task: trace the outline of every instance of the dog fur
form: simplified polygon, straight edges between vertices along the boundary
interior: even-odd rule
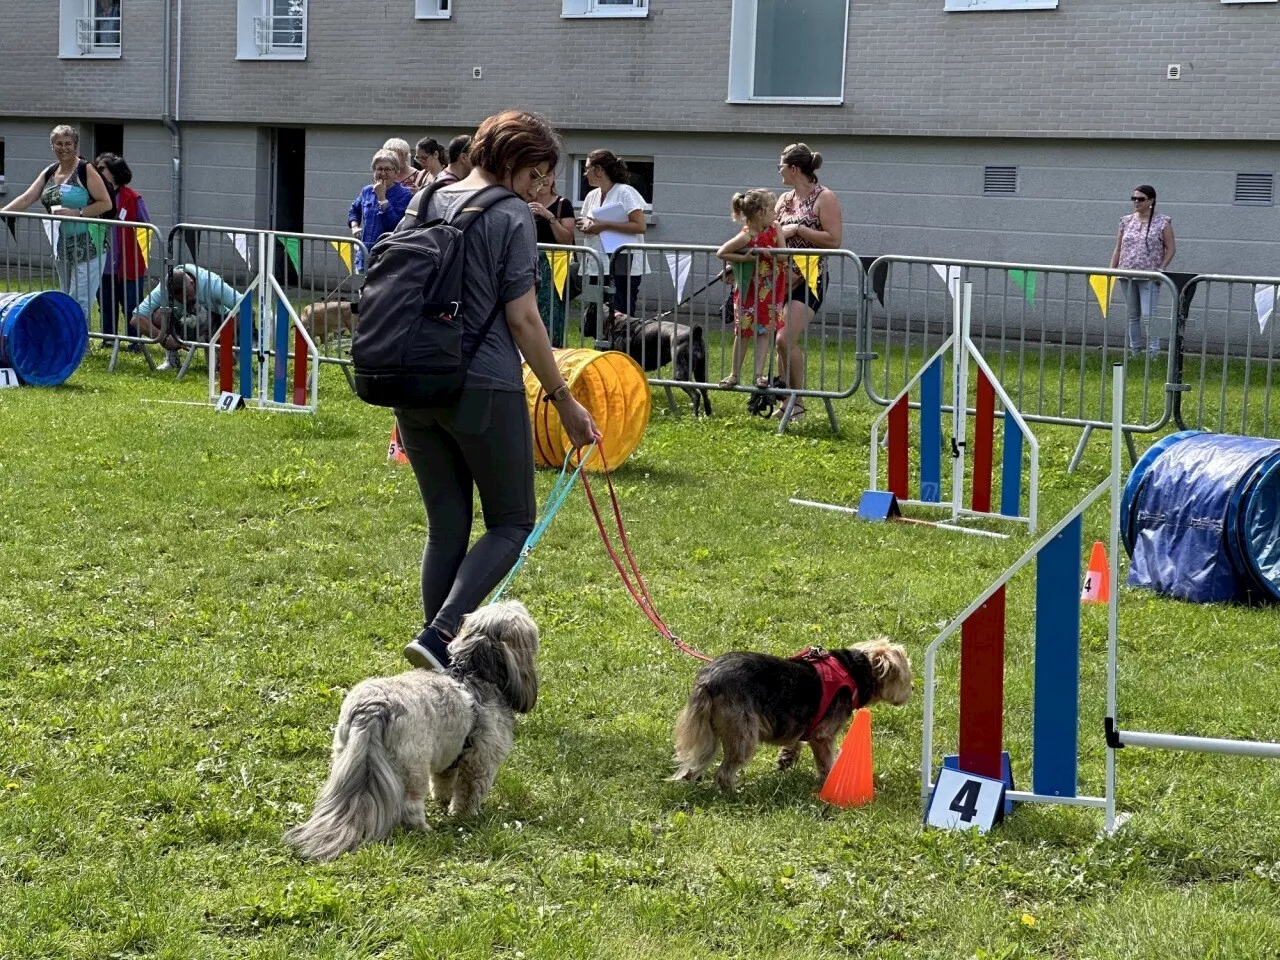
[[[671,319],[672,312],[668,311],[655,318],[646,320],[615,312],[611,320],[605,322],[605,337],[615,350],[626,353],[639,363],[646,373],[651,373],[673,363],[673,379],[688,382],[707,382],[707,352],[702,327],[697,324],[679,323]],[[691,400],[695,416],[712,413],[708,390],[683,386]]]
[[[331,337],[344,335],[351,336],[358,321],[358,306],[349,300],[325,300],[304,306],[299,315],[299,320],[315,344],[326,343]]]
[[[820,778],[825,780],[835,759],[834,740],[852,715],[852,698],[847,690],[839,691],[813,730],[807,733],[821,704],[821,679],[812,663],[753,652],[731,652],[713,660],[698,671],[688,702],[678,718],[675,733],[677,771],[672,780],[697,781],[714,761],[720,746],[724,756],[714,779],[723,791],[732,792],[738,772],[749,763],[761,743],[782,745],[777,767],[782,771],[795,763],[802,742],[808,740]],[[858,707],[880,701],[900,706],[910,698],[912,681],[910,663],[903,648],[882,638],[831,652],[845,668],[859,690]]]
[[[535,659],[539,645],[538,628],[521,603],[512,601],[487,606],[466,618],[458,638],[450,645],[451,667],[448,673],[415,670],[390,677],[368,679],[354,686],[344,700],[333,739],[331,771],[309,820],[285,833],[285,839],[304,859],[328,861],[368,843],[384,841],[398,824],[420,831],[429,831],[425,813],[426,792],[454,818],[476,815],[493,784],[500,764],[512,748],[515,713],[529,713],[537,703],[538,681]]]

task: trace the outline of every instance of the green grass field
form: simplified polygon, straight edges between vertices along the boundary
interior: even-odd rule
[[[922,831],[919,801],[920,702],[873,710],[877,801],[843,812],[817,801],[811,759],[780,775],[767,748],[746,771],[739,795],[670,782],[671,729],[697,665],[659,640],[622,588],[576,492],[512,588],[543,629],[542,693],[479,818],[373,846],[324,867],[299,864],[281,844],[281,832],[305,816],[327,771],[330,735],[344,691],[364,677],[401,671],[400,648],[420,625],[417,567],[425,525],[412,473],[385,461],[391,414],[360,404],[333,370],[325,371],[319,415],[216,414],[206,408],[144,401],[204,399],[203,366],[179,384],[130,355],[113,375],[97,349],[65,388],[0,391],[0,958],[691,958],[695,957],[1182,958],[1280,957],[1280,767],[1261,761],[1123,750],[1119,755],[1119,807],[1133,818],[1109,839],[1096,812],[1026,806],[987,837]],[[717,395],[711,420],[669,415],[659,394],[644,444],[616,478],[638,559],[661,612],[686,642],[712,653],[747,647],[788,654],[814,642],[834,647],[882,632],[905,644],[920,670],[926,643],[1031,542],[1023,533],[1004,543],[898,526],[875,526],[786,504],[789,496],[854,503],[866,483],[868,426],[878,411],[862,397],[837,403],[842,434],[832,437],[818,407],[785,437],[743,412],[743,398]],[[1195,606],[1127,590],[1122,593],[1120,715],[1126,728],[1280,740],[1280,621],[1275,610]],[[1006,732],[1018,780],[1029,783],[1033,573],[1009,587]],[[1107,475],[1107,442],[1095,438],[1077,475],[1065,473],[1078,431],[1040,427],[1043,529]],[[1105,610],[1084,610],[1081,789],[1102,789]],[[955,745],[956,650],[942,661],[939,749]],[[1106,538],[1106,506],[1086,515],[1085,542]]]

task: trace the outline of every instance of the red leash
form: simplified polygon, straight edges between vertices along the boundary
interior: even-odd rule
[[[585,471],[581,475],[582,484],[604,545],[622,580],[628,591],[659,633],[677,649],[701,661],[708,662],[713,658],[692,649],[671,632],[658,613],[633,556],[625,530],[618,501],[602,446],[598,444],[595,450],[602,460],[603,472],[607,485],[621,545],[631,571],[630,576],[619,558],[609,536]]]

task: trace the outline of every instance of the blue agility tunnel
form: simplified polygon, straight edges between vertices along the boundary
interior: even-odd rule
[[[1280,600],[1280,441],[1187,431],[1164,437],[1146,452],[1129,477],[1122,499],[1121,533],[1131,561],[1128,585],[1148,588],[1189,601],[1206,602]]]
[[[23,294],[0,294],[0,367],[13,367],[21,383],[39,386],[54,386],[65,382],[77,368],[88,348],[88,325],[82,309],[75,299],[60,291],[42,291]]]

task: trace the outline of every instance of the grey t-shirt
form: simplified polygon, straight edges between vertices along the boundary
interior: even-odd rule
[[[468,345],[472,344],[496,304],[511,302],[534,287],[537,261],[536,229],[527,204],[514,195],[494,202],[465,232],[465,248],[463,321]],[[471,363],[465,386],[520,392],[524,390],[519,355],[503,315],[499,313]],[[461,190],[441,189],[431,198],[426,219],[448,218],[478,191],[469,189]]]

